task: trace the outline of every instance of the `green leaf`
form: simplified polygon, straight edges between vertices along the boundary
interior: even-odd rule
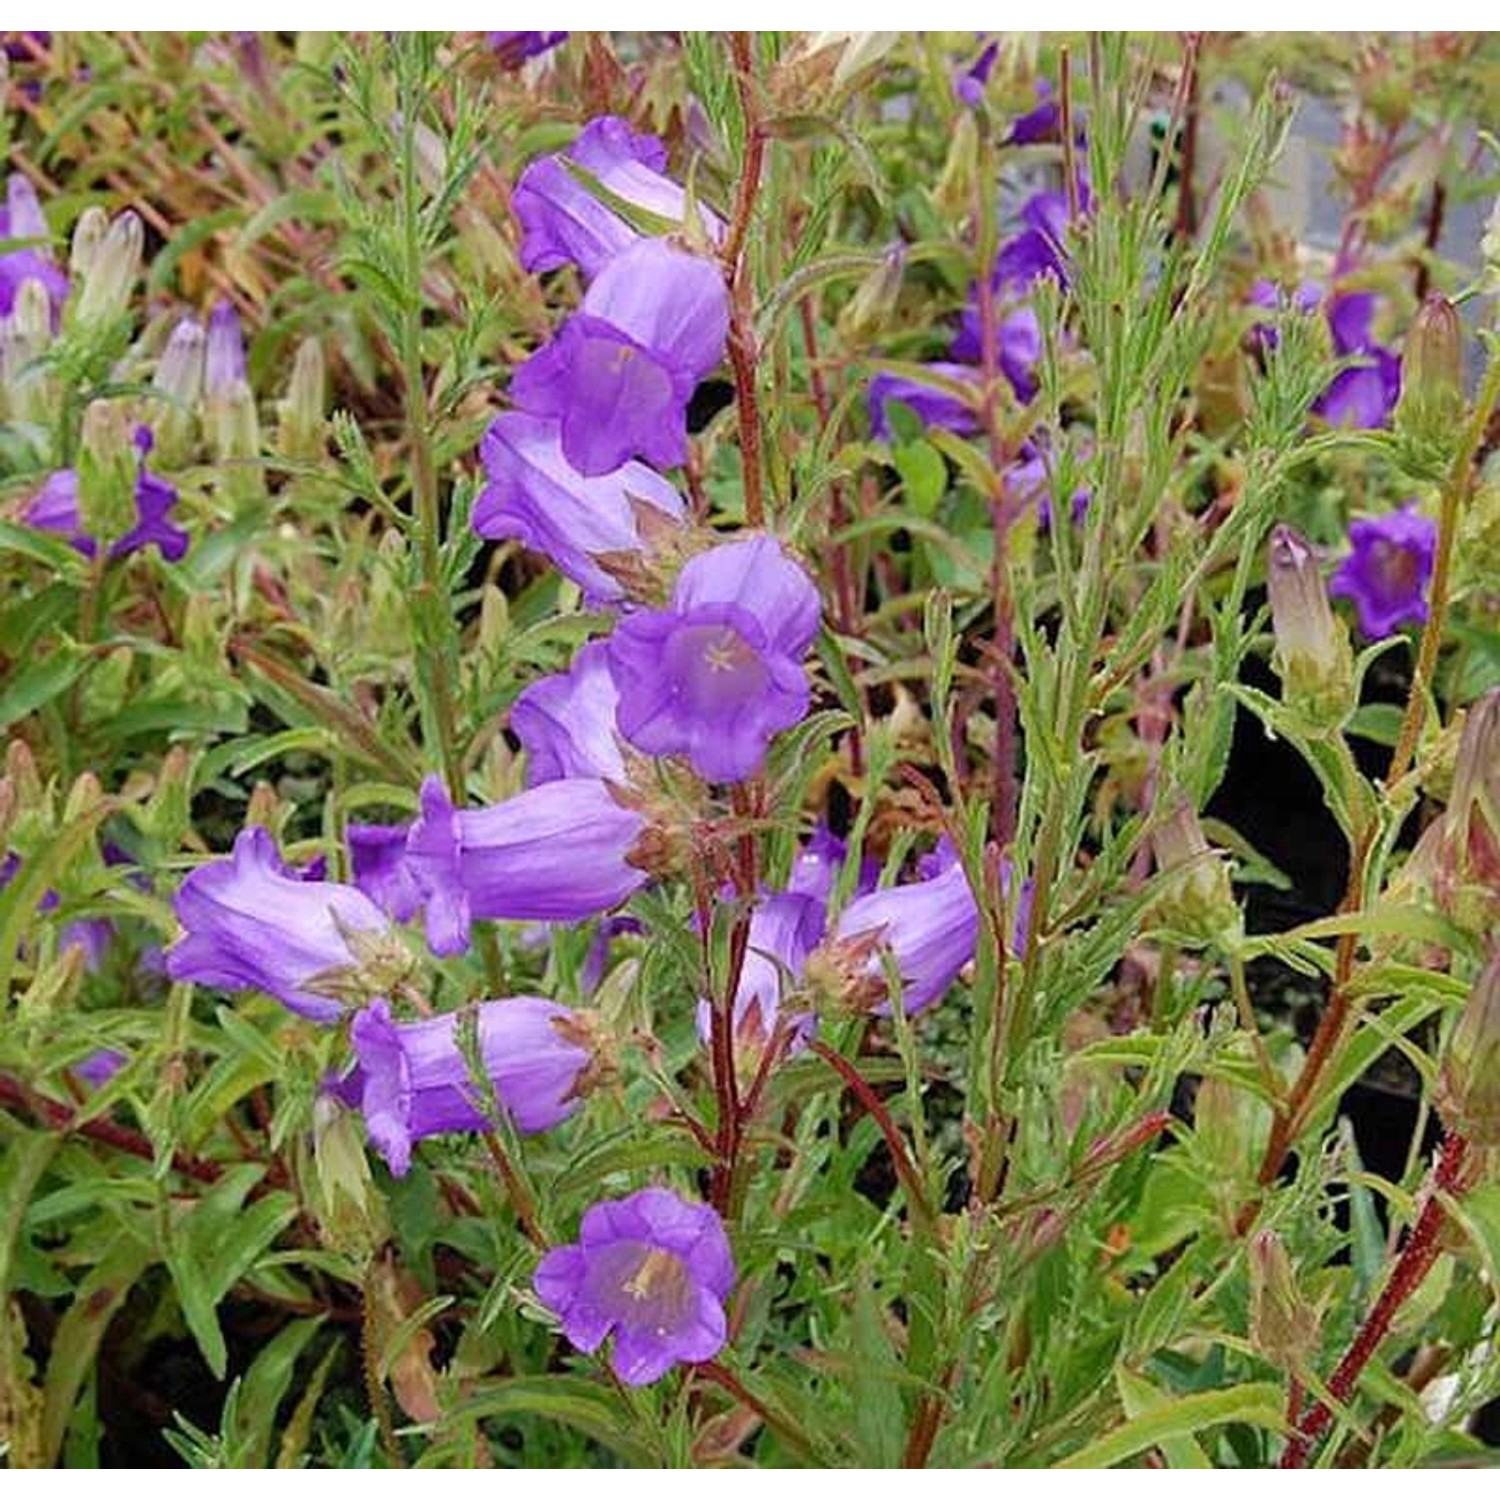
[[[111,1319],[136,1281],[156,1257],[153,1249],[124,1230],[113,1239],[103,1257],[81,1282],[53,1337],[45,1384],[43,1428],[45,1463],[52,1464],[59,1454],[74,1406],[96,1359],[98,1348]]]
[[[554,1375],[541,1377],[522,1377],[478,1385],[478,1393],[455,1414],[470,1419],[502,1418],[530,1414],[558,1421],[593,1438],[627,1463],[644,1467],[659,1467],[662,1455],[644,1440],[644,1428],[633,1411],[604,1387],[581,1376]]]
[[[929,518],[936,510],[947,488],[948,472],[941,454],[927,441],[919,439],[893,449],[892,460],[902,480],[905,497],[915,512]]]
[[[1137,1419],[1172,1407],[1181,1398],[1160,1390],[1143,1378],[1120,1366],[1115,1370],[1115,1379],[1127,1417]],[[1159,1444],[1170,1468],[1206,1468],[1214,1467],[1194,1437],[1190,1435],[1163,1438]]]
[[[1062,1460],[1056,1467],[1069,1469],[1108,1468],[1172,1440],[1191,1437],[1206,1427],[1239,1421],[1276,1432],[1284,1431],[1284,1393],[1277,1384],[1258,1382],[1173,1398],[1168,1406],[1148,1409]]]
[[[289,1389],[298,1359],[324,1322],[322,1318],[297,1319],[282,1329],[258,1354],[243,1378],[238,1409],[244,1414],[245,1467],[266,1468],[277,1412]]]
[[[90,653],[71,643],[64,642],[52,653],[15,676],[0,695],[0,731],[24,718],[66,691],[78,678],[92,659]]]

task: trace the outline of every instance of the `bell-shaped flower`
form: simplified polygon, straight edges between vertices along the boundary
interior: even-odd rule
[[[357,1068],[333,1090],[362,1111],[370,1139],[396,1176],[406,1175],[415,1142],[433,1135],[486,1130],[491,1124],[483,1093],[472,1076],[459,1037],[464,1018],[459,1012],[401,1024],[394,1020],[386,1002],[377,1000],[359,1013],[350,1030]],[[583,1021],[567,1008],[537,997],[519,996],[480,1003],[475,1009],[478,1052],[498,1105],[524,1134],[542,1131],[557,1125],[578,1107],[596,1058]]]
[[[183,881],[173,905],[184,932],[165,957],[169,978],[227,990],[257,989],[276,997],[293,1012],[319,1023],[337,1022],[346,1008],[335,995],[371,959],[374,942],[389,928],[385,914],[358,888],[334,882],[301,880],[289,875],[269,832],[256,826],[240,832],[231,855],[199,866]],[[365,935],[372,941],[369,950],[360,938]]]
[[[609,666],[620,696],[617,715],[621,735],[637,749],[648,755],[683,755],[707,780],[725,782],[743,779],[760,768],[771,736],[803,719],[811,696],[803,659],[819,625],[819,597],[809,576],[772,537],[762,535],[720,545],[692,559],[680,572],[668,609],[639,611],[622,618],[608,642]]]
[[[728,294],[718,264],[657,239],[644,239],[612,258],[592,283],[579,308],[551,340],[515,372],[510,393],[518,408],[560,423],[561,448],[569,463],[586,477],[610,474],[636,454],[660,468],[681,464],[686,458],[686,410],[696,386],[722,359],[728,327]]]
[[[426,902],[426,927],[429,944],[437,954],[465,952],[473,919],[576,922],[604,913],[627,899],[648,877],[629,860],[647,826],[643,815],[621,804],[602,780],[579,778],[548,782],[488,808],[455,810],[439,778],[429,776],[421,790],[421,814],[409,835],[407,864]]]
[[[479,534],[491,539],[513,538],[546,556],[595,603],[612,603],[623,597],[623,587],[601,562],[649,551],[650,529],[676,525],[685,513],[682,498],[671,484],[646,465],[634,461],[592,476],[581,473],[564,456],[559,422],[519,411],[497,415],[484,437],[480,450],[488,481],[475,506],[471,522]]]
[[[593,193],[581,173],[595,180],[609,195],[666,222],[661,228],[681,228],[687,215],[686,192],[666,176],[667,152],[659,138],[636,131],[622,118],[607,115],[590,122],[567,152],[542,158],[523,171],[512,196],[512,206],[523,228],[520,261],[527,270],[544,273],[574,262],[587,280],[593,278],[614,258],[643,237],[623,216]],[[698,220],[704,239],[715,241],[722,237],[723,226],[716,216],[699,206]]]
[[[707,1361],[719,1353],[727,1339],[725,1304],[736,1277],[730,1245],[718,1214],[709,1206],[687,1202],[665,1188],[643,1189],[622,1200],[597,1202],[583,1214],[578,1243],[549,1250],[537,1267],[533,1284],[541,1303],[560,1318],[563,1334],[576,1349],[591,1354],[613,1333],[610,1367],[623,1383],[640,1386],[657,1380],[676,1364]]]
[[[523,691],[512,706],[509,722],[527,755],[527,785],[532,787],[566,778],[583,777],[623,783],[627,776],[616,718],[619,694],[609,669],[607,646],[600,640],[585,644],[577,653],[569,671],[539,679]]]

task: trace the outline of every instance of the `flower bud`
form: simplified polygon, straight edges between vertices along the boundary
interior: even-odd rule
[[[1424,833],[1407,866],[1417,881],[1428,886],[1436,903],[1456,925],[1484,936],[1500,925],[1500,690],[1494,688],[1467,711],[1454,765],[1452,789],[1445,812]]]
[[[287,458],[307,462],[316,462],[325,456],[325,427],[326,367],[322,344],[318,339],[309,337],[299,345],[284,400],[279,405],[277,444],[279,452]]]
[[[1309,543],[1291,527],[1279,524],[1272,533],[1268,556],[1267,583],[1275,642],[1274,664],[1282,680],[1284,701],[1314,726],[1332,730],[1342,723],[1354,706],[1353,665],[1347,630],[1333,614],[1322,576]]]
[[[196,408],[203,389],[206,338],[203,329],[194,319],[184,318],[174,329],[159,359],[151,384],[160,398],[153,430],[157,449],[166,468],[171,469],[187,461],[192,453]]]
[[[1482,1148],[1500,1147],[1500,948],[1495,949],[1479,975],[1451,1036],[1442,1067],[1438,1103],[1442,1115],[1452,1129]]]
[[[219,299],[210,313],[205,353],[204,386],[209,401],[228,395],[235,383],[246,381],[247,371],[246,357],[240,319],[232,303],[225,299]]]
[[[0,412],[10,420],[50,425],[56,413],[56,380],[39,361],[52,342],[51,302],[44,284],[30,278],[18,288],[9,318],[0,319]]]
[[[1209,846],[1191,802],[1181,798],[1153,835],[1153,850],[1156,864],[1163,877],[1162,892],[1155,905],[1157,919],[1175,930],[1207,942],[1229,942],[1240,932],[1241,915],[1232,893],[1228,868],[1220,854]]]
[[[72,281],[80,286],[87,279],[109,230],[109,220],[105,211],[97,206],[89,206],[80,216],[75,225],[71,244],[69,272]]]
[[[1401,362],[1401,394],[1395,416],[1396,430],[1404,445],[1406,463],[1415,472],[1440,474],[1449,461],[1460,430],[1464,408],[1462,330],[1457,310],[1446,297],[1434,292],[1425,299],[1408,335]]]
[[[92,401],[83,414],[81,447],[77,461],[79,517],[83,533],[100,541],[112,541],[125,535],[137,522],[135,495],[140,458],[135,439],[135,426],[124,401],[113,399]]]
[[[887,249],[880,263],[861,282],[839,315],[838,328],[844,339],[859,342],[884,328],[894,311],[902,285],[905,257],[904,247],[898,243]]]
[[[115,322],[126,313],[141,266],[144,239],[142,221],[133,211],[127,211],[115,219],[92,258],[76,308],[76,320],[83,329],[99,329]]]
[[[313,1117],[314,1191],[309,1194],[310,1205],[321,1239],[331,1247],[361,1259],[372,1256],[390,1233],[382,1196],[375,1191],[358,1115],[340,1106],[336,1100],[325,1093],[315,1102]]]
[[[1260,1230],[1251,1237],[1248,1248],[1251,1293],[1250,1310],[1250,1340],[1257,1351],[1270,1362],[1293,1373],[1303,1367],[1319,1346],[1320,1314],[1300,1296],[1293,1270],[1280,1237],[1272,1230]]]
[[[264,475],[256,462],[260,452],[260,425],[254,397],[245,380],[234,380],[225,391],[208,395],[207,424],[211,450],[216,461],[223,466],[220,476],[225,492],[237,503],[254,500],[265,495]]]

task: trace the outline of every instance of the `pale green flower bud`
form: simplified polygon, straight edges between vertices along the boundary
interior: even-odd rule
[[[80,216],[75,225],[71,244],[69,273],[74,286],[81,286],[90,274],[110,227],[107,213],[99,206],[89,206]]]
[[[178,322],[163,350],[153,376],[153,388],[161,398],[155,409],[153,428],[156,450],[163,465],[170,469],[185,463],[192,455],[196,425],[196,408],[203,390],[205,338],[204,329],[191,318]]]
[[[1402,354],[1401,395],[1395,412],[1395,425],[1405,465],[1416,474],[1440,478],[1450,461],[1461,430],[1464,411],[1462,329],[1457,310],[1446,297],[1434,292],[1426,298],[1413,323]]]
[[[1268,556],[1267,583],[1275,642],[1274,665],[1282,680],[1284,701],[1317,728],[1335,729],[1345,720],[1355,705],[1352,655],[1346,627],[1333,615],[1322,575],[1309,543],[1291,527],[1279,524],[1272,533]]]
[[[1450,1127],[1475,1145],[1487,1148],[1500,1147],[1500,948],[1495,949],[1477,979],[1452,1034],[1442,1067],[1438,1104]]]
[[[1289,1258],[1279,1236],[1272,1230],[1260,1230],[1251,1237],[1248,1248],[1251,1291],[1250,1338],[1254,1348],[1270,1362],[1293,1373],[1303,1368],[1319,1346],[1320,1314],[1300,1294]]]
[[[134,426],[124,400],[104,399],[91,402],[84,412],[81,445],[77,463],[80,525],[84,533],[95,539],[103,553],[110,543],[130,531],[138,519],[135,497],[140,458],[134,439]]]
[[[1157,919],[1177,931],[1207,942],[1232,942],[1241,929],[1241,915],[1233,897],[1228,869],[1220,853],[1209,846],[1192,804],[1182,798],[1155,831],[1152,842],[1156,866],[1164,876],[1162,892],[1155,905]]]
[[[143,228],[140,218],[133,211],[126,211],[114,220],[93,256],[83,280],[83,289],[76,306],[76,320],[84,329],[104,327],[116,322],[127,310],[141,267],[143,248]]]
[[[299,345],[284,400],[280,403],[277,436],[278,451],[288,459],[314,463],[326,455],[326,367],[322,344],[318,339],[309,337]]]

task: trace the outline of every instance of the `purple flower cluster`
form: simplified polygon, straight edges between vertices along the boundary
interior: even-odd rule
[[[1048,190],[1033,193],[1020,208],[1020,229],[1000,246],[988,277],[995,318],[995,357],[998,369],[1021,402],[1029,402],[1037,392],[1036,368],[1042,356],[1041,326],[1028,297],[1038,282],[1049,277],[1065,287],[1068,283],[1066,244],[1070,203],[1065,192]],[[978,431],[979,366],[984,358],[981,300],[977,287],[971,294],[949,349],[950,358],[926,366],[944,384],[935,384],[915,375],[880,374],[872,381],[869,394],[872,436],[885,440],[891,436],[889,403],[902,402],[925,424],[968,435]],[[1046,138],[1045,132],[1055,128],[1055,108],[1046,92],[1038,109],[1014,122],[1015,140]],[[1090,202],[1087,183],[1079,182],[1078,211],[1087,212]],[[974,397],[968,401],[950,388],[955,382],[973,387]],[[956,85],[962,95],[967,76]]]
[[[549,32],[515,32],[491,31],[485,33],[487,44],[502,68],[514,70],[533,58],[544,54],[561,44],[569,35],[567,31]]]

